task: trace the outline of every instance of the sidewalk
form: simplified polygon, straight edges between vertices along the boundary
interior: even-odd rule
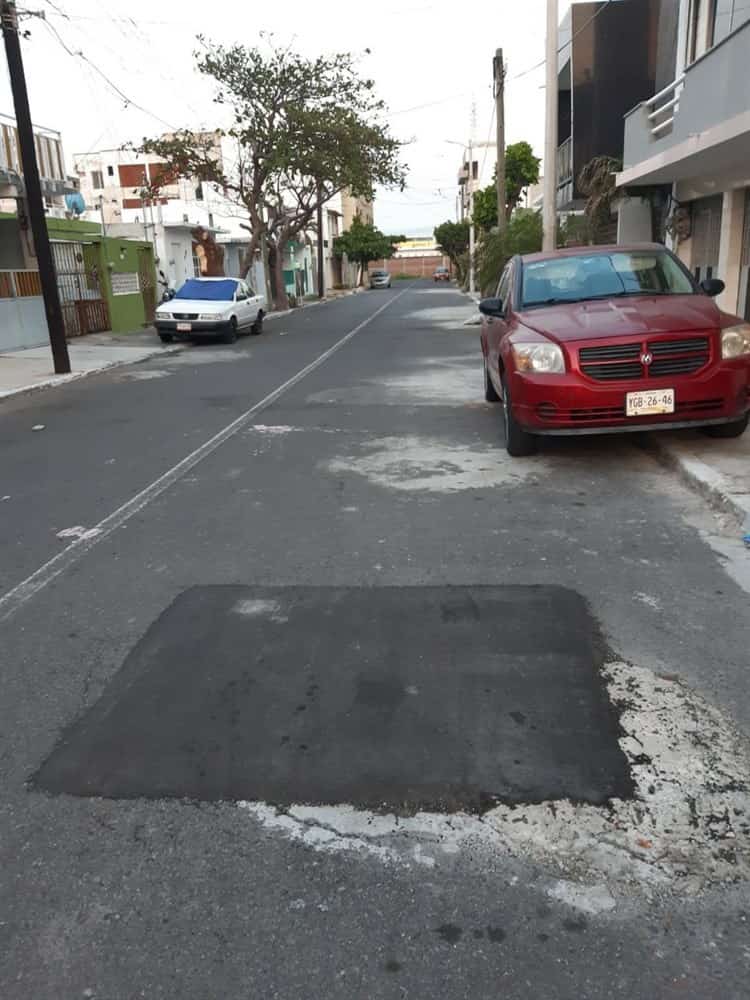
[[[738,522],[743,535],[750,533],[750,428],[742,437],[731,440],[713,439],[697,431],[686,430],[649,435],[648,446],[663,463],[676,470],[688,486],[702,494],[711,504],[721,510],[731,513]]]
[[[13,351],[0,354],[0,400],[68,382],[111,367],[135,363],[157,355],[172,354],[184,349],[185,345],[162,346],[154,329],[148,329],[124,334],[102,333],[76,338],[68,343],[72,372],[66,375],[55,375],[50,346]]]

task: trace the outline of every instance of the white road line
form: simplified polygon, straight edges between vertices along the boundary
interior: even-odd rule
[[[0,598],[0,622],[7,620],[23,605],[85,554],[119,528],[225,442],[249,424],[256,416],[304,378],[323,364],[336,352],[409,290],[411,284],[389,300],[317,358],[229,424],[153,482],[93,527],[96,534],[87,533],[88,537],[77,539]]]

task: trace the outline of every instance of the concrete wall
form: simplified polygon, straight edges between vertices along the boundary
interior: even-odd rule
[[[43,300],[40,296],[26,298],[0,299],[0,352],[41,346],[49,342]]]
[[[618,244],[648,242],[652,241],[652,212],[650,200],[643,198],[634,198],[624,197],[618,207],[618,216],[617,239]]]

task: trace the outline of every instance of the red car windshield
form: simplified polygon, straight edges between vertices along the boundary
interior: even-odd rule
[[[665,251],[623,251],[551,258],[547,260],[524,263],[522,275],[522,307],[634,295],[660,295],[693,294],[695,289],[689,278],[672,256]]]

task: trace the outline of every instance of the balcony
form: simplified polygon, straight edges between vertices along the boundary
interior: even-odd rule
[[[656,184],[706,177],[726,179],[728,183],[749,177],[747,164],[750,159],[750,89],[747,84],[748,58],[750,51],[750,20],[700,57],[667,87],[625,115],[624,166],[618,177],[618,186]]]
[[[74,190],[67,180],[60,133],[53,130],[35,127],[34,134],[37,160],[43,192],[49,196],[70,193]],[[0,197],[13,198],[24,192],[23,179],[23,170],[15,119],[0,113]]]

